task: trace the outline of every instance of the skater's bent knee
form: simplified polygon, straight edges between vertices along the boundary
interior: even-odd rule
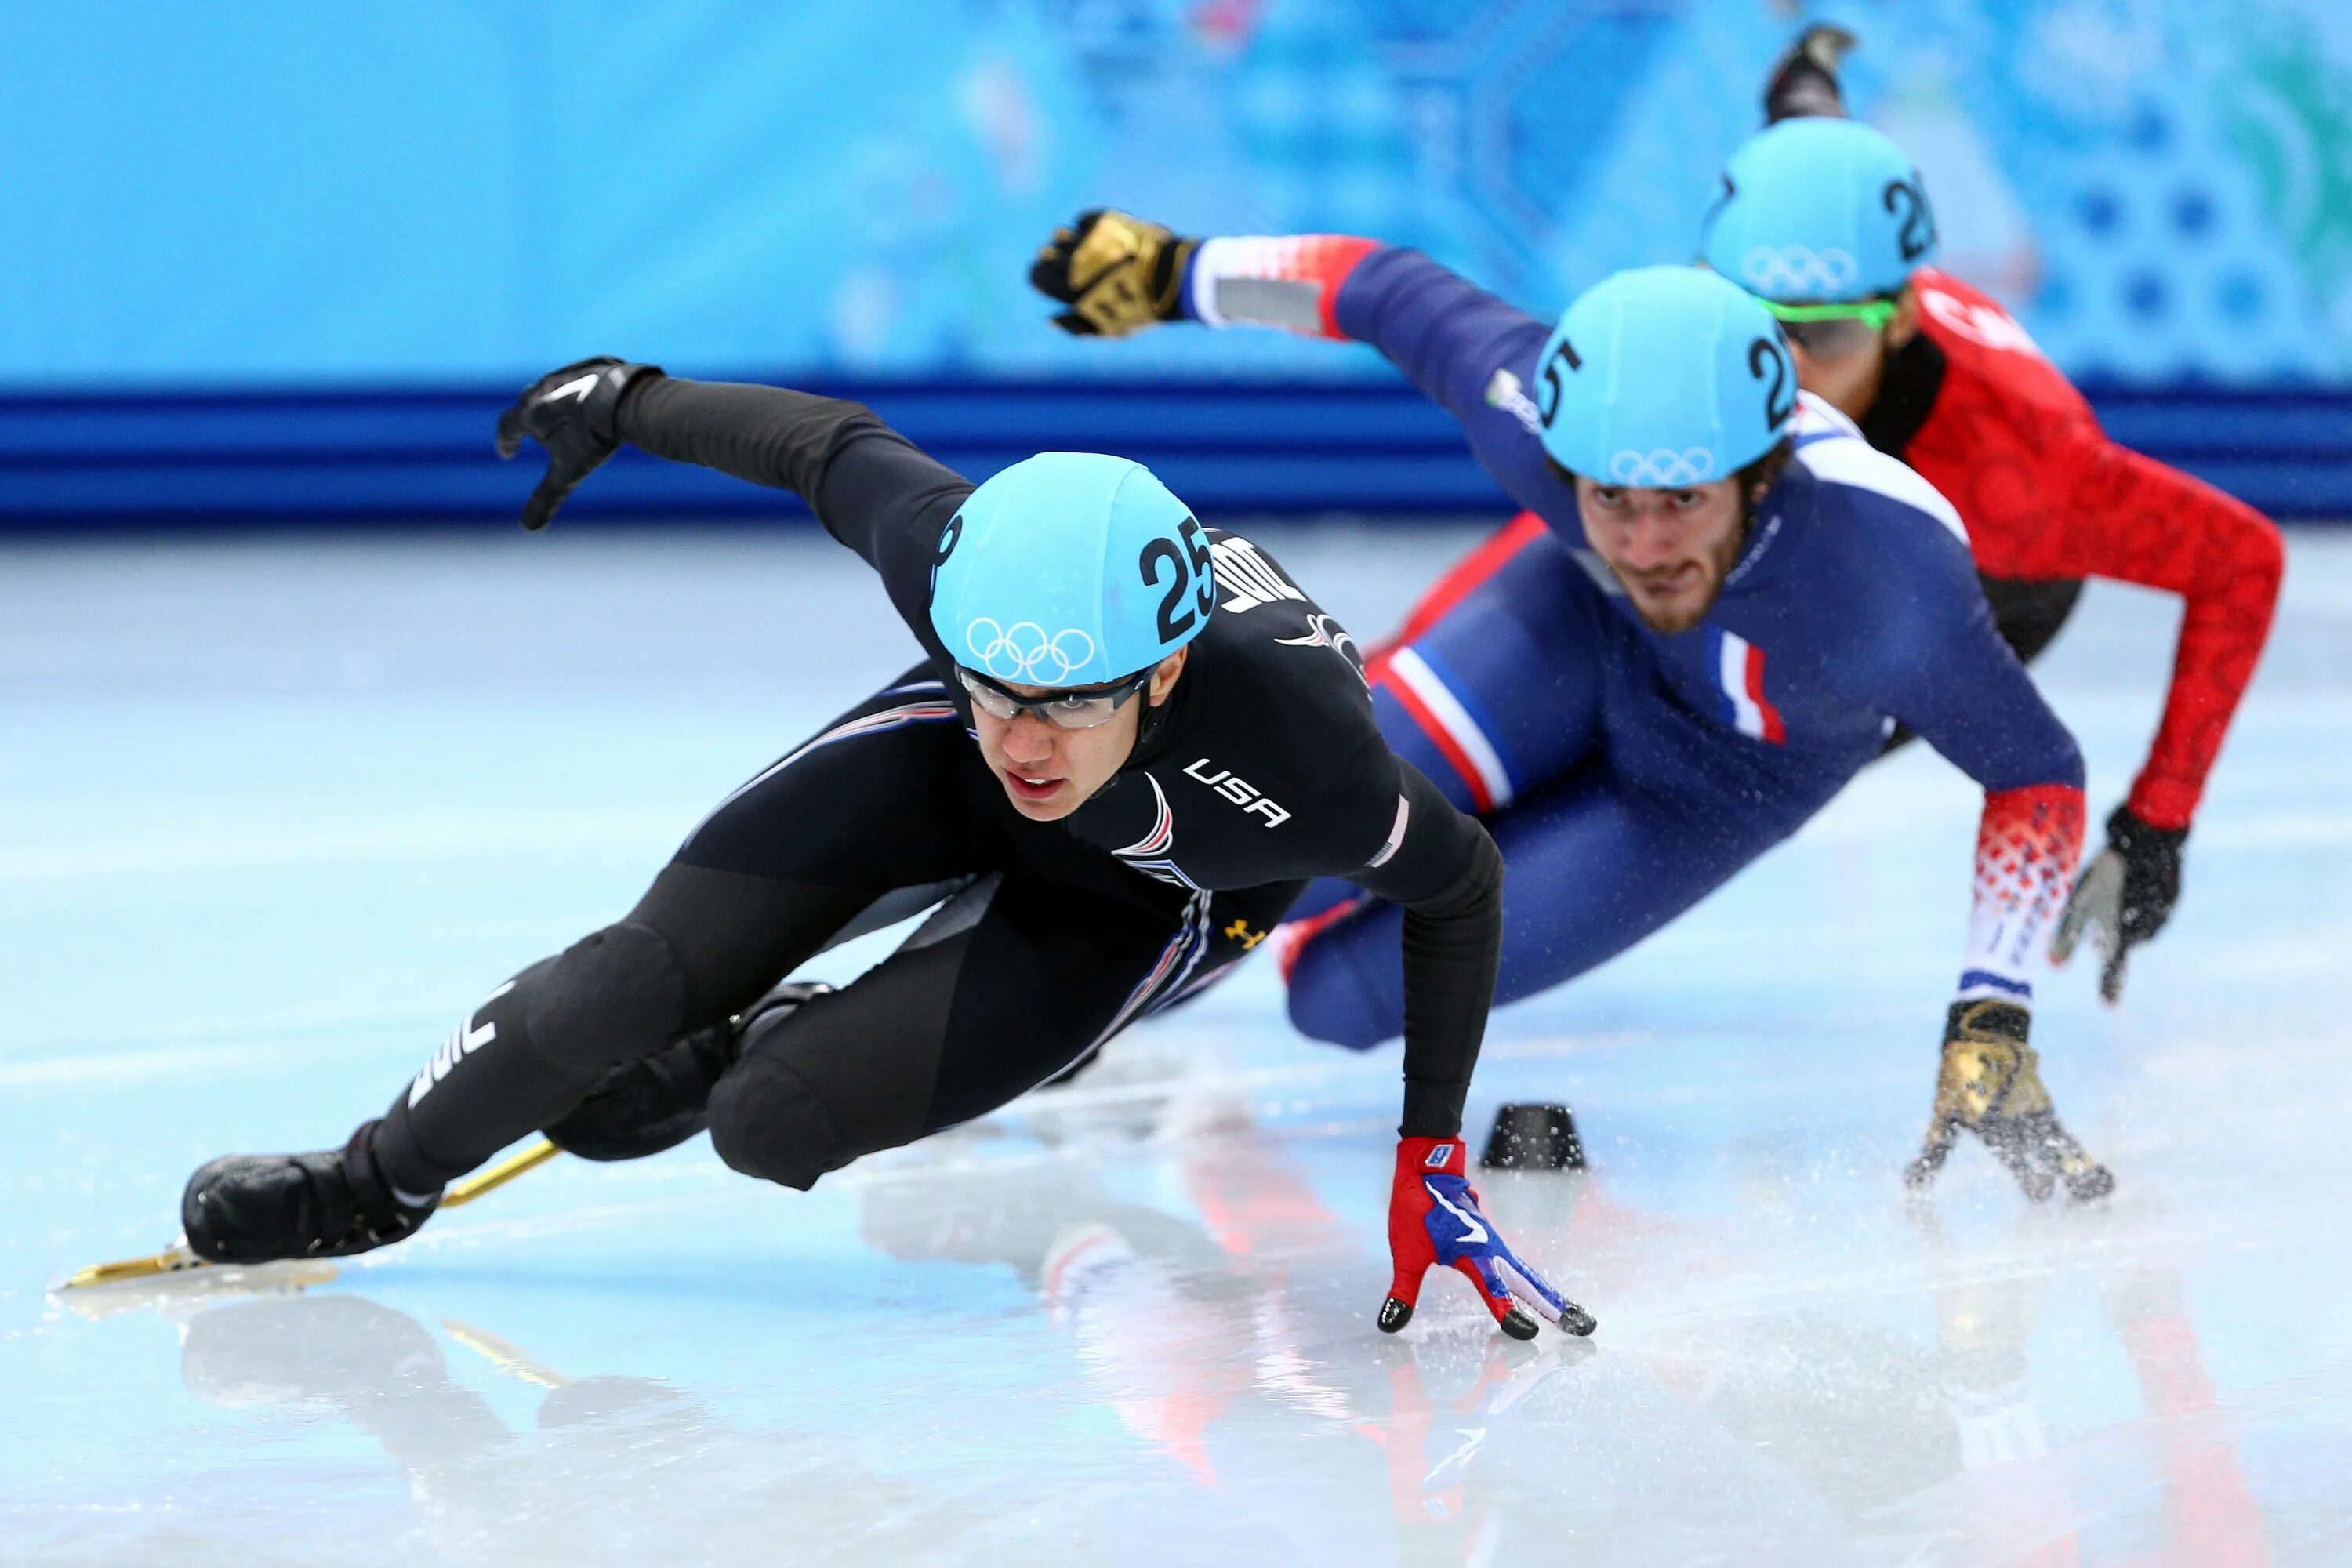
[[[1370,1049],[1402,1033],[1401,1010],[1388,1002],[1347,954],[1330,944],[1311,944],[1302,954],[1289,979],[1287,1007],[1294,1026],[1311,1038],[1360,1050]]]
[[[824,1173],[848,1163],[855,1153],[845,1147],[829,1114],[802,1077],[785,1065],[755,1056],[740,1060],[715,1087],[708,1106],[708,1126],[713,1148],[727,1165],[737,1172],[806,1191]]]
[[[538,980],[528,1003],[527,1027],[540,1052],[553,1060],[583,1068],[610,1066],[638,1059],[662,1048],[688,1027],[685,978],[668,940],[651,926],[625,921],[592,934],[562,953]]]

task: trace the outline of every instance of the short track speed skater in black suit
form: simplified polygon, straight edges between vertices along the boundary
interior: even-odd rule
[[[1580,1333],[1593,1321],[1510,1255],[1466,1184],[1459,1121],[1491,998],[1498,948],[1502,863],[1487,834],[1382,741],[1352,641],[1269,556],[1242,537],[1206,530],[1140,465],[1091,454],[1041,454],[974,488],[856,404],[773,387],[683,381],[645,366],[596,359],[543,377],[500,422],[502,451],[536,438],[551,462],[524,516],[534,528],[621,442],[801,494],[831,533],[871,563],[929,658],[793,750],[718,805],[625,919],[516,973],[465,1018],[386,1111],[333,1152],[216,1159],[192,1176],[182,1206],[191,1247],[217,1262],[354,1253],[402,1238],[425,1222],[444,1186],[535,1130],[600,1158],[655,1152],[704,1128],[730,1167],[801,1189],[854,1160],[982,1115],[1072,1068],[1130,1022],[1184,994],[1257,945],[1311,878],[1342,876],[1407,910],[1402,937],[1408,993],[1402,1112],[1390,1225],[1397,1271],[1381,1325],[1402,1327],[1429,1267],[1450,1265],[1469,1278],[1507,1333],[1533,1335],[1532,1311]],[[880,909],[943,893],[945,901],[892,956],[841,990],[771,987]]]

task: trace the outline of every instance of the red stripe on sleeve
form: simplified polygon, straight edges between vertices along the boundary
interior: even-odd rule
[[[1381,246],[1377,240],[1352,237],[1316,236],[1303,241],[1301,260],[1306,270],[1319,281],[1318,313],[1325,337],[1347,341],[1336,320],[1336,298],[1349,273],[1363,258]]]

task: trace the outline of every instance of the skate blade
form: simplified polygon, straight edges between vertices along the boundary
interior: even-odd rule
[[[296,1259],[257,1265],[214,1264],[194,1254],[184,1237],[159,1253],[86,1266],[51,1289],[58,1295],[197,1273],[225,1289],[302,1289],[334,1279],[338,1271],[334,1264],[320,1259]],[[471,1177],[451,1184],[440,1206],[459,1207],[549,1161],[562,1151],[543,1139]]]
[[[144,1279],[212,1266],[194,1253],[184,1238],[161,1252],[147,1256],[95,1264],[80,1268],[54,1289],[61,1292]]]
[[[225,1295],[292,1295],[337,1279],[339,1266],[326,1259],[299,1259],[254,1265],[214,1264],[196,1257],[183,1240],[157,1254],[89,1266],[51,1289],[50,1296],[85,1318],[97,1319],[125,1311],[188,1302]]]
[[[438,1207],[447,1209],[461,1206],[509,1183],[556,1157],[562,1151],[551,1141],[541,1138],[524,1149],[468,1177],[452,1183],[444,1193]]]

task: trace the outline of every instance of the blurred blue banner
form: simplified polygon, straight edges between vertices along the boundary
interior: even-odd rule
[[[1949,266],[2005,297],[2062,364],[2129,380],[2343,380],[2352,375],[2352,8],[2335,1],[1926,0],[1806,8],[1758,3],[1583,5],[1532,0],[901,0],[891,3],[417,1],[395,6],[252,0],[235,5],[89,0],[69,6],[9,6],[0,20],[0,187],[6,191],[0,381],[15,386],[519,378],[588,351],[710,365],[898,374],[1086,374],[1114,357],[1047,333],[1022,277],[1031,249],[1080,205],[1117,202],[1199,233],[1336,229],[1413,243],[1532,307],[1548,310],[1615,267],[1686,257],[1721,160],[1755,124],[1761,73],[1806,16],[1835,16],[1864,37],[1848,70],[1857,108],[1914,152],[1941,207]],[[1161,337],[1157,361],[1293,374],[1370,374],[1365,357],[1269,339]]]
[[[1847,72],[1854,105],[1917,156],[1940,209],[1947,266],[2008,300],[2053,358],[2082,377],[2123,388],[2352,389],[2352,8],[2336,0],[1920,0],[1828,5],[1467,0],[896,0],[892,3],[417,1],[397,6],[254,0],[235,5],[89,0],[0,12],[0,388],[29,399],[248,390],[503,387],[589,352],[652,359],[679,372],[932,382],[1230,376],[1388,384],[1370,352],[1259,333],[1161,332],[1118,348],[1062,339],[1024,279],[1034,247],[1079,207],[1116,202],[1194,232],[1347,231],[1412,243],[1541,312],[1618,266],[1687,257],[1722,158],[1756,125],[1762,72],[1806,19],[1834,17],[1864,37]],[[43,510],[19,480],[47,449],[20,430],[0,512]]]

